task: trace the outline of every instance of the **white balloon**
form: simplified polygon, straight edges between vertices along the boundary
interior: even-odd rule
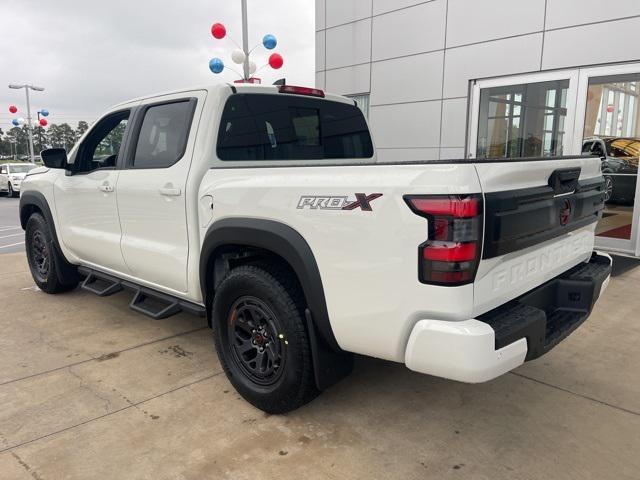
[[[25,123],[25,119],[21,117],[19,119],[18,117],[18,122],[20,125],[24,125]]]
[[[233,62],[237,64],[241,64],[244,63],[245,59],[245,54],[242,50],[238,49],[235,49],[232,53],[231,57]]]
[[[249,66],[249,70],[252,75],[256,72],[257,68],[256,62],[250,61]]]

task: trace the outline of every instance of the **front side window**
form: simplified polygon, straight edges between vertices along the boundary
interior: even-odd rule
[[[501,87],[488,88],[481,91],[477,154],[478,158],[549,157],[563,155],[563,146],[567,109],[567,94],[569,86],[569,80],[556,81]]]
[[[219,159],[231,161],[351,159],[369,158],[373,157],[373,145],[362,111],[354,105],[308,97],[283,94],[277,95],[255,94],[234,94],[227,100],[223,113],[218,138],[217,151]]]
[[[85,173],[102,168],[115,168],[120,152],[129,118],[129,110],[113,114],[99,121],[97,125],[92,129],[80,146],[76,158],[74,170],[77,173]]]
[[[143,118],[131,167],[138,169],[153,168],[167,168],[174,164],[181,159],[185,152],[195,104],[195,101],[187,100],[148,107]]]

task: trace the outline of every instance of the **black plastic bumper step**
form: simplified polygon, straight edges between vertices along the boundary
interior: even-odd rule
[[[522,338],[527,338],[528,350],[526,360],[531,360],[539,357],[553,348],[571,333],[588,318],[601,292],[602,286],[611,273],[611,260],[605,256],[594,254],[588,262],[579,265],[509,303],[478,317],[495,331],[495,349],[500,349]]]

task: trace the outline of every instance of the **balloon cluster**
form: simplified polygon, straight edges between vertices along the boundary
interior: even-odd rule
[[[245,52],[240,48],[234,49],[231,55],[231,60],[238,65],[243,65],[252,52],[256,47],[249,52]],[[214,23],[211,28],[211,33],[214,38],[218,40],[224,39],[227,35],[227,29],[222,23]],[[268,64],[265,64],[262,68],[267,65],[276,70],[280,69],[284,64],[284,59],[279,53],[272,53],[268,60]],[[222,59],[216,57],[209,60],[209,68],[212,73],[219,74],[224,71],[225,65]],[[262,46],[266,49],[270,51],[275,49],[278,43],[276,37],[271,34],[266,34],[262,40]],[[249,74],[252,75],[258,70],[257,65],[251,60],[249,60]]]
[[[12,119],[11,123],[16,127],[24,125],[27,121],[22,117]],[[43,127],[47,126],[48,122],[45,118],[40,118],[36,123],[34,120],[34,125],[39,125]],[[14,105],[9,105],[9,113],[15,114],[18,112],[18,108]],[[46,117],[49,115],[49,111],[47,109],[43,109],[38,112],[42,117]]]

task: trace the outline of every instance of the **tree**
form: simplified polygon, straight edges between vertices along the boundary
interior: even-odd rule
[[[62,123],[60,126],[62,133],[63,147],[69,151],[73,147],[76,141],[76,133],[74,129],[67,123]]]
[[[87,131],[89,127],[87,122],[85,121],[79,121],[76,130],[77,138],[79,138]]]
[[[48,141],[49,145],[53,148],[59,148],[63,146],[62,129],[56,124],[53,123],[49,125],[47,132],[48,134]]]
[[[43,150],[47,148],[47,142],[48,138],[47,131],[42,126],[38,125],[38,126],[34,127],[33,133],[34,137],[34,146],[35,154],[37,155]]]

